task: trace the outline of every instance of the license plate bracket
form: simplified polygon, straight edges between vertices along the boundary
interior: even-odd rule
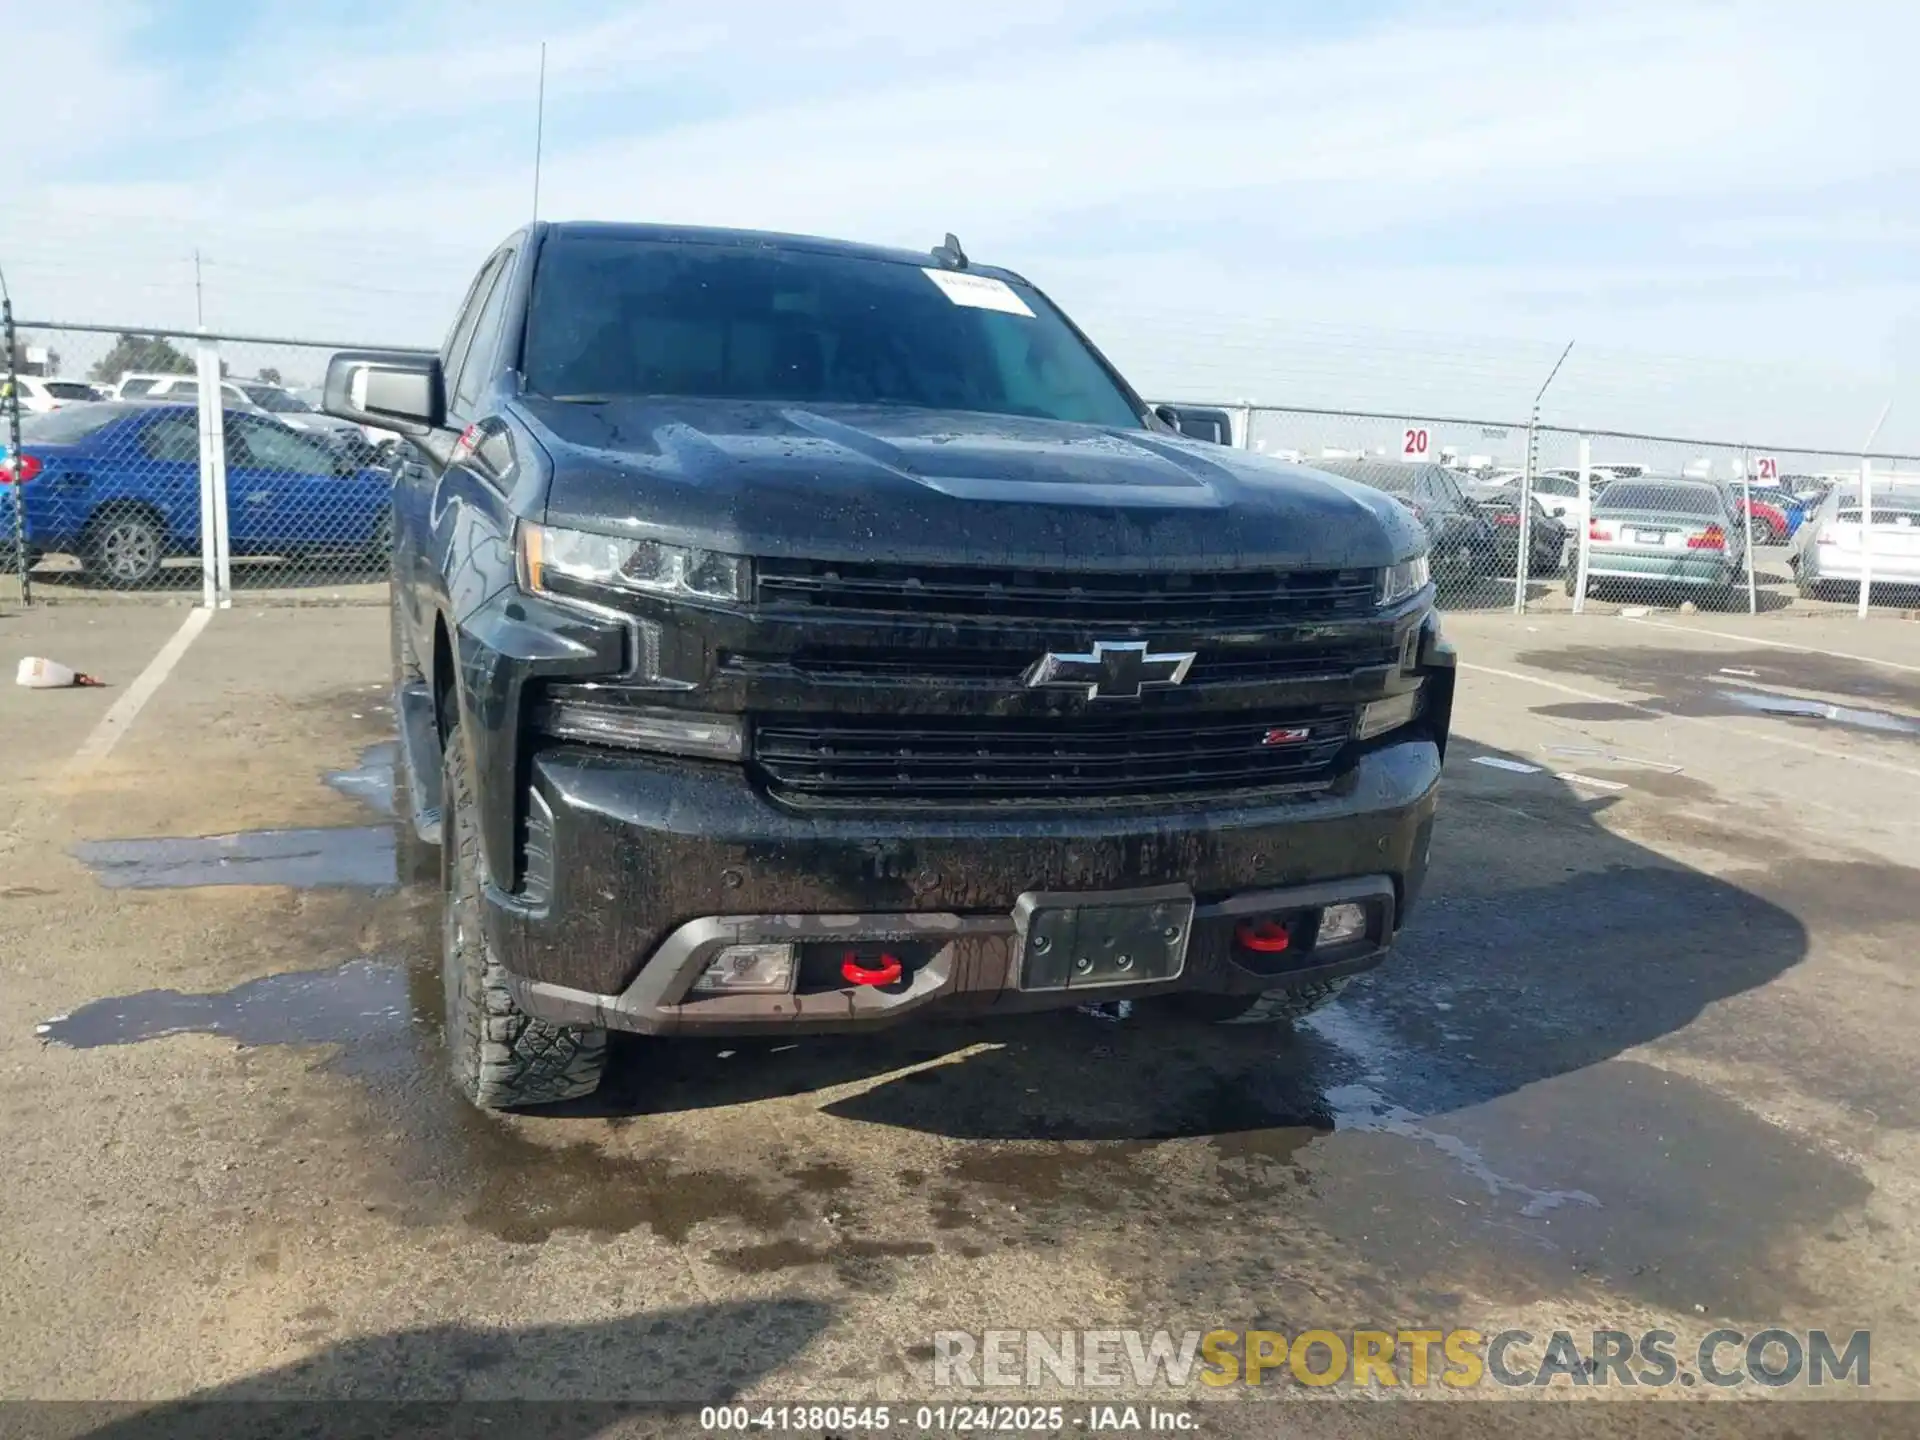
[[[1169,980],[1182,975],[1192,928],[1195,900],[1187,885],[1176,885],[1124,891],[1045,893],[1023,893],[1012,912],[1020,948],[1019,987],[1026,991],[1085,989]]]

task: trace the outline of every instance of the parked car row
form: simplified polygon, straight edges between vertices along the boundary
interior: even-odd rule
[[[69,403],[84,402],[105,398],[111,393],[109,388],[79,379],[30,375],[16,375],[14,380],[22,413],[47,413]]]
[[[200,436],[197,404],[136,400],[76,404],[22,418],[22,453],[0,468],[10,498],[23,505],[30,554],[61,553],[77,556],[95,581],[118,588],[150,584],[167,557],[200,550]],[[229,538],[232,554],[300,557],[322,554],[384,555],[389,524],[391,475],[360,436],[347,444],[291,429],[274,415],[235,408],[224,409]]]

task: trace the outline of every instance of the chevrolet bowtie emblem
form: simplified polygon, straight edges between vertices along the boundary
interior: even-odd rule
[[[1150,652],[1146,642],[1095,642],[1088,653],[1048,652],[1026,672],[1025,682],[1029,688],[1083,688],[1088,700],[1138,699],[1145,688],[1179,685],[1195,659],[1195,652]]]

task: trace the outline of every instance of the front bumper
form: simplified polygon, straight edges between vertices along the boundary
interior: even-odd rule
[[[1086,992],[1017,989],[1014,909],[1032,892],[1079,894],[1183,885],[1198,903],[1185,968],[1176,979],[1102,987],[1098,999],[1197,989],[1236,994],[1364,970],[1382,956],[1423,883],[1440,771],[1440,745],[1417,733],[1362,754],[1329,792],[1250,805],[985,818],[797,815],[766,802],[735,768],[654,761],[563,745],[534,756],[525,879],[520,892],[487,889],[486,928],[523,1008],[549,1019],[651,1032],[758,1033],[788,1029],[861,1029],[931,1012],[1008,1011],[1080,1003]],[[838,944],[910,938],[922,948],[910,982],[894,992],[835,986],[815,993],[687,999],[687,990],[717,946],[761,937]],[[1322,955],[1303,947],[1282,970],[1242,968],[1231,955],[1234,918],[1345,902],[1365,903],[1371,917],[1365,942]]]

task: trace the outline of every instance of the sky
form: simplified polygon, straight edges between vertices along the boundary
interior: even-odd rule
[[[926,248],[953,230],[974,258],[1020,270],[1067,309],[1142,391],[1158,396],[1524,419],[1556,356],[1575,345],[1542,405],[1548,421],[1856,450],[1890,404],[1877,449],[1920,449],[1920,136],[1910,93],[1920,7],[1855,0],[1724,3],[1298,3],[1294,0],[642,0],[638,3],[344,0],[329,4],[1,2],[10,74],[31,78],[0,173],[0,264],[23,319],[235,330],[355,344],[436,345],[485,253],[531,215],[539,46],[547,46],[539,215],[747,226]],[[65,356],[85,356],[84,336],[52,337]]]

